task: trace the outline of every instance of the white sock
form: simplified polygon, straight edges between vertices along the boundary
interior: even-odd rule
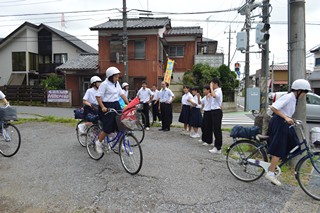
[[[271,176],[275,176],[274,172],[268,171],[268,175]]]

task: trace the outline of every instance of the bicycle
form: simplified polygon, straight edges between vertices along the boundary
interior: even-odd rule
[[[11,123],[10,122],[10,121],[15,120],[17,120],[16,111],[8,105],[4,106],[6,107],[0,107],[0,129],[1,133],[0,140],[0,153],[5,157],[10,157],[15,155],[18,151],[20,147],[21,143],[21,136],[20,132],[16,126]]]
[[[264,173],[268,171],[269,165],[267,151],[268,146],[267,142],[268,136],[257,135],[255,140],[245,139],[238,139],[234,138],[234,142],[228,149],[226,159],[227,166],[232,175],[239,180],[246,182],[251,182],[257,180],[262,177]],[[290,151],[289,155],[277,166],[276,172],[276,176],[281,175],[281,167],[290,160],[301,154],[306,153],[298,162],[295,167],[295,177],[303,191],[313,199],[320,200],[320,152],[316,151],[314,152],[310,149],[304,134],[304,129],[302,125],[302,121],[297,120],[290,128],[297,127],[301,133],[302,139],[297,148],[301,148],[294,151]],[[302,148],[303,144],[305,148]]]
[[[140,144],[136,138],[131,131],[132,129],[127,127],[121,120],[121,114],[117,110],[109,108],[107,113],[116,113],[116,120],[118,128],[118,132],[112,135],[107,135],[102,144],[103,150],[101,154],[96,152],[96,147],[95,143],[98,139],[99,134],[102,130],[101,123],[99,120],[98,124],[94,124],[88,128],[87,135],[87,139],[86,143],[87,151],[90,157],[95,160],[99,160],[107,153],[111,150],[117,154],[119,154],[121,163],[127,173],[133,175],[137,174],[140,170],[142,166],[143,159],[142,150]]]

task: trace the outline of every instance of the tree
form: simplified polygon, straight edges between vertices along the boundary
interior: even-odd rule
[[[64,78],[57,76],[59,75],[54,74],[50,74],[45,80],[42,80],[41,85],[48,90],[54,90],[65,89],[65,83]]]
[[[218,71],[220,75],[220,81],[222,86],[224,90],[231,91],[232,91],[238,87],[239,87],[239,80],[236,79],[237,77],[236,73],[230,70],[227,66],[223,64],[218,69]]]

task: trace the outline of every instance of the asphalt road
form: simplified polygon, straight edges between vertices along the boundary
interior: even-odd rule
[[[273,186],[263,178],[253,183],[245,183],[237,180],[229,173],[223,155],[213,156],[208,151],[208,147],[204,147],[196,140],[179,134],[182,129],[174,128],[169,133],[159,132],[155,127],[148,131],[145,140],[142,145],[144,158],[142,169],[138,175],[132,176],[125,172],[120,162],[119,156],[113,153],[108,153],[99,162],[90,159],[85,149],[78,144],[73,127],[60,124],[38,123],[27,123],[18,126],[22,136],[22,145],[17,155],[11,158],[0,157],[0,212],[279,212],[286,208],[290,210],[290,201],[295,193],[303,194],[298,187],[285,185],[281,187]],[[302,197],[312,205],[312,200],[306,196]],[[224,136],[226,143],[230,142],[225,132]]]

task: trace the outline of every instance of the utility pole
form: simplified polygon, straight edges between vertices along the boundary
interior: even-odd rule
[[[305,79],[306,67],[306,60],[305,56],[306,52],[305,33],[305,0],[288,0],[288,62],[289,68],[288,72],[289,76],[289,80],[288,84],[291,90],[291,85],[294,80],[299,79]],[[306,100],[304,97],[303,99],[299,99],[298,104],[296,108],[295,114],[293,116],[295,119],[302,120],[304,124],[306,121]],[[300,158],[295,158],[293,164]],[[306,127],[305,131],[308,132]]]
[[[126,82],[128,82],[128,40],[127,23],[127,13],[126,0],[123,0],[123,39],[123,50],[124,54],[123,55],[124,73],[124,79],[122,79]]]
[[[245,26],[247,37],[247,43],[245,57],[245,94],[244,109],[246,112],[247,108],[247,89],[249,86],[250,65],[250,52],[249,54],[250,48],[250,31],[251,25],[250,14],[250,10],[248,6],[250,0],[247,0],[246,4],[247,4],[245,17]]]
[[[231,39],[231,33],[237,33],[235,31],[231,31],[231,25],[229,25],[229,31],[228,32],[224,32],[224,33],[228,33],[229,37],[228,38],[229,41],[228,46],[228,67],[230,70],[230,63],[231,63],[230,59],[231,45],[231,41],[232,37]]]

